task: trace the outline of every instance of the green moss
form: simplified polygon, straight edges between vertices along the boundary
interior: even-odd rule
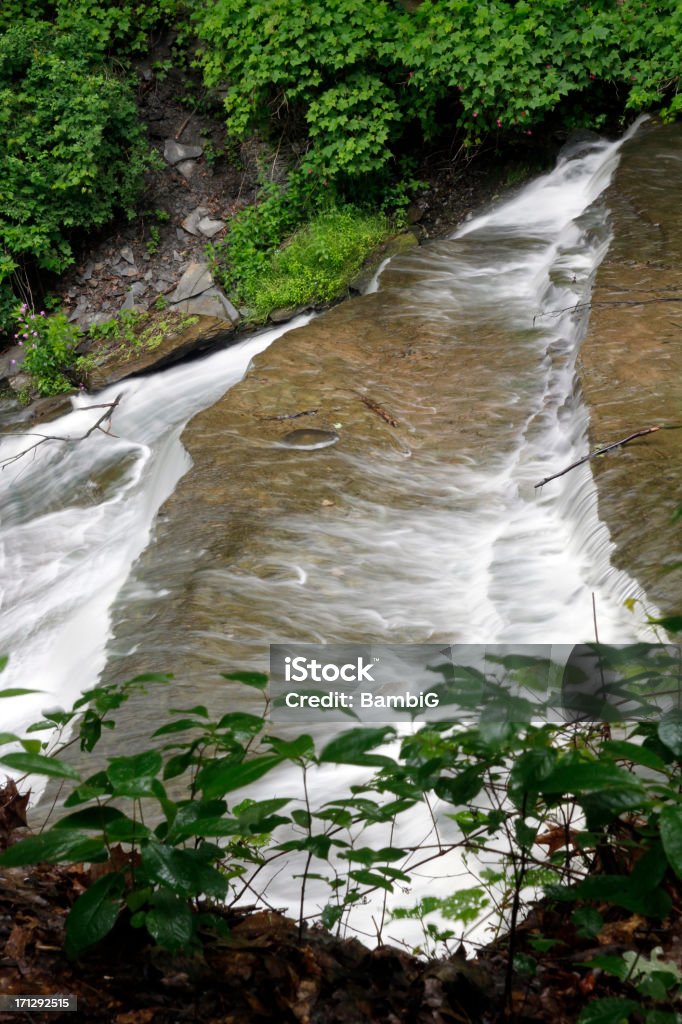
[[[367,257],[390,233],[389,221],[381,215],[370,215],[350,206],[344,206],[321,213],[294,234],[286,245],[271,256],[261,271],[249,277],[243,297],[251,320],[262,321],[275,309],[328,303],[342,296],[347,291],[348,283],[359,270]]]

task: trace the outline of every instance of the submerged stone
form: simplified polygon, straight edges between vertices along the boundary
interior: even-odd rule
[[[328,447],[337,443],[341,436],[336,431],[311,428],[304,428],[289,432],[280,439],[280,444],[286,447],[301,450],[314,450]]]

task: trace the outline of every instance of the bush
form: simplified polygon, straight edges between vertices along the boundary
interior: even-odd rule
[[[78,356],[76,348],[80,339],[80,330],[74,325],[70,324],[64,314],[57,314],[48,317],[43,310],[38,314],[29,311],[25,303],[20,309],[16,319],[17,330],[14,336],[19,345],[26,349],[22,369],[30,375],[35,388],[41,396],[48,396],[70,391],[84,381],[84,377],[88,362],[87,358]]]
[[[274,6],[267,0],[220,0],[194,15],[204,51],[201,57],[207,84],[226,86],[227,131],[238,137],[265,123],[305,128],[313,145],[305,159],[310,167],[334,179],[373,174],[387,168],[406,144],[414,148],[414,125],[427,140],[440,132],[457,133],[464,142],[478,143],[488,134],[510,138],[529,133],[555,116],[561,127],[598,125],[609,112],[658,106],[669,96],[673,113],[677,109],[682,47],[682,10],[677,1],[603,0],[578,6],[565,0],[502,2],[495,0],[424,0],[408,12],[402,4],[379,0],[371,4],[348,0],[311,4],[305,0],[285,0]]]
[[[264,320],[273,309],[330,302],[345,294],[349,280],[358,272],[367,256],[389,233],[388,221],[380,215],[371,215],[349,206],[331,209],[318,215],[295,233],[287,245],[272,256],[264,267],[246,278],[242,297],[254,320]]]
[[[152,31],[173,22],[183,5],[181,0],[148,0],[144,3],[133,0],[4,0],[0,10],[0,33],[24,20],[40,18],[57,25],[60,31],[73,32],[78,37],[78,49],[98,49],[104,52],[114,48],[121,48],[131,51],[143,51],[148,49],[149,35]]]
[[[145,147],[132,88],[106,66],[93,64],[79,37],[58,31],[48,24],[28,21],[11,28],[0,37],[0,134],[4,138],[0,158],[0,281],[18,270],[33,268],[60,273],[73,261],[71,239],[76,231],[104,225],[120,210],[131,212],[140,190],[145,162]]]

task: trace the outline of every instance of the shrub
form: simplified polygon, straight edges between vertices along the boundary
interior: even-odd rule
[[[388,221],[380,215],[371,215],[349,206],[331,209],[318,215],[295,233],[287,245],[272,256],[262,270],[249,276],[245,283],[243,298],[254,320],[264,320],[273,309],[330,302],[344,294],[350,279],[358,272],[367,256],[389,233]]]
[[[98,49],[103,52],[115,48],[133,51],[148,50],[149,34],[154,30],[172,23],[183,6],[181,0],[149,0],[142,2],[135,0],[4,0],[0,10],[0,33],[23,20],[40,18],[55,24],[63,31],[72,32],[77,36],[80,49]]]
[[[48,24],[28,21],[10,28],[0,38],[0,134],[4,139],[0,158],[0,279],[6,279],[20,268],[61,272],[73,261],[71,239],[76,231],[104,225],[119,210],[130,212],[141,188],[145,148],[132,91],[128,84],[107,67],[93,63],[78,37],[57,30]]]
[[[42,397],[69,391],[83,381],[88,362],[85,357],[78,356],[76,348],[80,339],[80,330],[74,325],[70,324],[64,314],[46,315],[43,310],[38,314],[30,311],[24,303],[16,316],[17,331],[14,336],[18,343],[26,349],[22,368],[31,376],[34,386]]]
[[[671,97],[670,112],[680,109],[675,95],[681,75],[682,11],[677,1],[603,0],[578,6],[565,0],[503,2],[493,0],[424,0],[408,12],[401,3],[331,0],[326,4],[286,0],[273,6],[268,0],[221,0],[194,15],[203,48],[201,60],[208,85],[224,85],[228,132],[238,137],[266,123],[305,128],[313,146],[304,159],[308,165],[333,179],[373,174],[389,167],[404,145],[414,146],[413,129],[417,124],[427,140],[444,131],[472,144],[492,133],[512,138],[532,131],[553,116],[564,126],[599,124],[609,110],[646,109]]]

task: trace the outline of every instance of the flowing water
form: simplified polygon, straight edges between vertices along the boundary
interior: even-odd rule
[[[645,598],[637,582],[611,564],[612,543],[597,514],[597,500],[589,464],[539,489],[536,484],[587,452],[587,414],[576,389],[575,362],[587,319],[584,304],[609,241],[608,210],[598,202],[619,160],[620,144],[595,140],[563,153],[555,170],[444,240],[396,258],[383,269],[372,292],[311,321],[269,331],[199,362],[122,384],[91,401],[104,402],[122,393],[110,436],[95,435],[81,445],[45,445],[3,471],[1,649],[12,655],[2,685],[36,686],[50,695],[5,702],[3,729],[31,722],[46,703],[66,705],[104,670],[105,678],[122,678],[143,670],[173,671],[177,678],[167,700],[174,707],[187,693],[219,712],[241,700],[218,673],[247,667],[265,669],[270,642],[337,641],[551,644],[561,653],[593,637],[593,593],[603,642],[628,642],[645,634],[642,618],[623,608],[625,598]],[[160,721],[157,696],[136,704],[119,719],[115,748],[132,750]],[[334,445],[293,447],[282,439],[298,427],[338,433]],[[82,409],[51,425],[49,433],[77,435],[101,413]],[[427,836],[431,823],[415,819],[401,842]],[[0,458],[20,449],[26,439],[5,440]]]

